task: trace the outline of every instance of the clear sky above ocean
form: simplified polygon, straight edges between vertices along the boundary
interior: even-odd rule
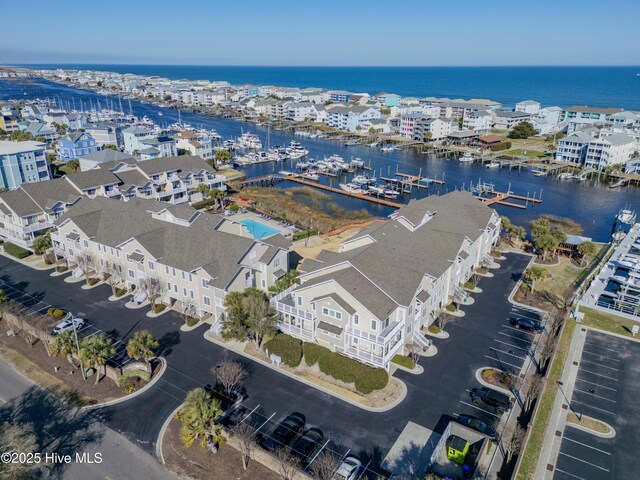
[[[105,2],[55,1],[36,0],[31,2],[3,2],[0,7],[4,41],[0,47],[0,64],[33,63],[103,63],[217,65],[340,65],[344,66],[373,65],[397,66],[402,65],[640,65],[640,36],[636,27],[640,14],[640,0],[578,0],[518,2],[504,0],[440,2],[421,0],[406,0],[393,2],[350,0],[325,0],[317,2],[283,0],[227,2],[195,0],[185,2],[112,0]]]

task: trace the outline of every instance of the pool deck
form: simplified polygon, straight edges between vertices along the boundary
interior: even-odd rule
[[[253,220],[256,222],[261,223],[277,230],[285,237],[289,237],[293,234],[293,230],[291,228],[281,225],[278,221],[261,217],[259,215],[252,212],[246,212],[242,213],[237,213],[233,215],[225,217],[233,221],[239,222],[245,220]]]

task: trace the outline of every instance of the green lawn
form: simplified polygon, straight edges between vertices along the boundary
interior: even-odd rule
[[[631,330],[632,326],[639,325],[639,323],[619,316],[613,313],[606,313],[586,307],[580,307],[580,311],[586,313],[582,323],[583,325],[595,328],[609,332],[625,336],[632,337]]]
[[[505,150],[500,152],[502,154],[512,156],[525,156],[535,158],[545,158],[551,154],[536,150],[514,149],[509,150]]]
[[[576,324],[573,319],[568,319],[565,323],[547,379],[545,388],[536,411],[536,415],[532,420],[528,439],[515,480],[529,480],[534,478],[536,468],[545,435],[558,391],[557,382],[561,378],[568,355]]]

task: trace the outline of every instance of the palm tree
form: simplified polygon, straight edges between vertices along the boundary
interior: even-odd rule
[[[100,379],[99,371],[99,367],[104,367],[109,357],[115,355],[116,351],[112,344],[113,344],[113,340],[104,333],[99,333],[99,334],[86,338],[82,342],[80,346],[80,359],[82,366],[90,365],[96,367],[96,376],[95,384],[96,386]],[[105,368],[105,376],[106,374],[106,366]]]
[[[55,338],[51,345],[51,349],[50,351],[52,356],[63,356],[68,359],[69,363],[73,363],[72,362],[70,355],[77,352],[77,345],[73,331],[66,331],[55,337]]]
[[[597,251],[597,246],[594,242],[590,241],[586,241],[578,246],[578,251],[587,264],[587,266],[589,262],[589,258],[594,256]]]
[[[80,167],[80,163],[79,160],[75,159],[73,159],[66,162],[67,166],[75,172],[77,172],[78,171]]]
[[[290,270],[279,279],[269,288],[269,292],[274,295],[282,292],[287,289],[293,285],[300,283],[299,276],[299,272],[296,270]]]
[[[158,340],[155,339],[149,330],[144,330],[136,332],[128,341],[126,348],[128,357],[138,360],[144,360],[151,372],[150,360],[155,356],[154,350],[158,348],[159,344]]]
[[[191,446],[196,439],[201,438],[201,446],[210,445],[215,454],[217,450],[217,445],[224,441],[222,434],[222,426],[214,423],[222,413],[218,400],[213,397],[212,393],[207,391],[202,388],[196,388],[188,392],[184,404],[175,417],[180,420],[181,424],[180,436],[183,443],[186,447]]]
[[[223,200],[225,196],[225,192],[222,191],[218,189],[211,189],[209,192],[209,196],[212,198],[216,200],[216,209],[221,208],[223,205]]]
[[[199,183],[196,188],[196,192],[202,194],[203,199],[207,198],[209,196],[210,190],[208,186],[204,183]]]
[[[547,272],[544,268],[536,266],[530,266],[524,273],[524,277],[525,281],[531,285],[532,294],[535,290],[535,282],[543,279],[547,277]]]

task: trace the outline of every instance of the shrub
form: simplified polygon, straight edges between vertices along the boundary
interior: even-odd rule
[[[355,383],[355,387],[357,391],[363,394],[368,394],[376,390],[382,389],[387,385],[389,378],[388,374],[385,370],[368,366],[334,352],[329,352],[319,357],[318,362],[321,372],[345,383]]]
[[[31,252],[19,246],[9,242],[4,242],[4,248],[5,252],[19,259],[25,258],[31,254]]]
[[[305,362],[308,366],[312,366],[316,364],[323,355],[330,353],[329,349],[317,344],[313,343],[305,342],[303,345],[303,350]]]
[[[455,305],[454,304],[450,304],[445,307],[445,308],[448,312],[452,312],[452,313],[457,311],[457,309]]]
[[[276,354],[282,358],[282,362],[290,367],[295,368],[300,364],[302,357],[302,341],[285,334],[279,333],[264,344],[265,348],[270,353]]]
[[[390,360],[394,363],[409,369],[413,369],[415,367],[415,363],[413,359],[403,355],[397,354]]]
[[[475,288],[475,284],[471,281],[467,281],[464,285],[465,288],[472,290]]]
[[[49,309],[48,307],[47,313],[54,316],[58,318],[65,316],[66,314],[63,310],[55,308],[56,307],[50,307]]]
[[[58,267],[57,268],[57,272],[62,273],[68,271],[68,267],[66,266],[60,266]]]
[[[160,303],[154,305],[152,310],[153,310],[154,313],[158,314],[165,310],[166,306],[164,304]]]
[[[193,208],[198,209],[202,209],[207,207],[216,205],[218,202],[216,199],[212,198],[208,198],[201,201],[195,202],[192,205]]]
[[[437,325],[433,324],[428,327],[428,332],[434,334],[438,334],[442,331],[441,330]]]
[[[98,283],[99,281],[99,279],[95,278],[89,278],[87,283],[88,283],[89,286],[92,286]]]
[[[228,207],[231,212],[235,213],[239,210],[239,206],[236,204],[232,204]]]
[[[187,326],[192,327],[196,325],[199,321],[198,319],[193,317],[189,317],[186,322]]]
[[[320,231],[316,228],[313,228],[305,230],[294,233],[292,238],[294,242],[295,241],[309,237],[310,237],[317,235]]]
[[[140,369],[131,369],[123,372],[121,376],[116,379],[116,384],[120,389],[126,384],[129,379],[133,379],[138,378],[146,382],[150,380],[151,376],[150,373]]]
[[[136,388],[134,384],[130,383],[127,383],[121,387],[121,389],[123,392],[123,393],[127,395],[132,393],[135,392]]]
[[[123,296],[126,292],[126,290],[120,288],[116,288],[115,292],[115,296],[118,297],[119,297]]]

